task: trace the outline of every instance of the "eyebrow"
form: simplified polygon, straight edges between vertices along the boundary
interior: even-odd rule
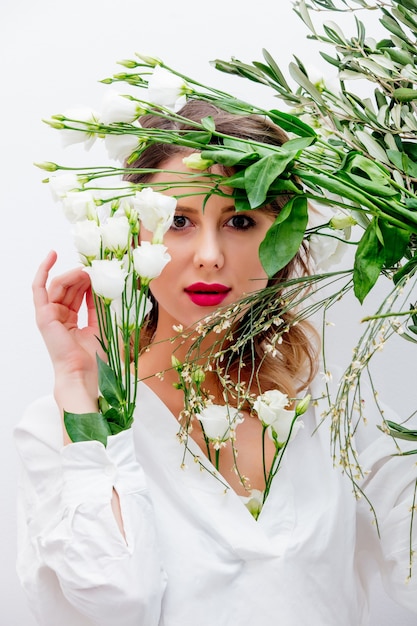
[[[183,205],[179,204],[178,202],[176,209],[176,210],[187,211],[187,212],[192,214],[196,214],[200,213],[200,209],[197,209]],[[225,207],[220,210],[222,214],[230,212],[237,212],[235,207],[234,205],[230,205]]]

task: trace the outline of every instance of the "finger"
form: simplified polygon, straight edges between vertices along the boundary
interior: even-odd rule
[[[55,278],[51,283],[49,290],[49,301],[55,303],[61,304],[74,312],[78,312],[80,308],[87,290],[89,289],[90,284],[90,280],[88,275],[80,269],[77,268]]]
[[[34,278],[32,285],[33,300],[36,308],[38,308],[46,304],[48,304],[49,300],[46,284],[49,276],[50,271],[57,259],[57,253],[53,250],[51,250],[39,266]]]
[[[88,326],[96,328],[97,326],[97,312],[94,299],[92,290],[90,286],[86,293],[87,318],[88,322]]]

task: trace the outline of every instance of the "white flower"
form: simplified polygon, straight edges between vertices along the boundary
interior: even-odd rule
[[[138,148],[139,144],[138,137],[133,134],[128,134],[125,133],[121,134],[106,134],[104,141],[108,156],[112,159],[118,161],[123,162]]]
[[[319,233],[311,235],[309,239],[309,250],[317,271],[325,271],[329,270],[331,266],[336,265],[341,262],[342,259],[348,250],[348,244],[339,239],[344,236],[342,232],[335,235],[334,229],[328,228],[324,228]]]
[[[287,395],[277,390],[270,390],[259,396],[254,403],[254,409],[263,425],[269,427],[268,431],[272,439],[276,440],[281,446],[294,437],[299,429],[303,427],[303,422],[299,420],[294,422],[295,415],[295,411],[286,409],[289,403]]]
[[[238,410],[229,406],[217,405],[212,404],[203,409],[197,416],[201,423],[206,437],[217,444],[219,444],[233,438],[235,429],[243,420],[241,415]]]
[[[88,220],[82,220],[75,223],[72,229],[73,238],[75,246],[79,254],[86,259],[92,260],[100,256],[101,244],[101,239],[100,228],[95,221],[86,219]]]
[[[243,502],[255,519],[257,519],[262,509],[264,496],[263,492],[257,489],[252,489],[249,496],[241,497]]]
[[[121,296],[125,285],[125,281],[127,274],[121,262],[115,259],[109,260],[93,260],[91,266],[83,268],[90,276],[92,287],[96,294],[107,300],[113,300]]]
[[[87,150],[91,148],[97,136],[95,130],[89,128],[88,125],[91,124],[95,125],[98,121],[98,114],[93,110],[86,108],[78,108],[69,110],[64,113],[65,118],[65,124],[71,126],[71,129],[64,129],[60,131],[63,145],[65,147],[72,144],[84,142],[84,145]]]
[[[128,327],[129,332],[133,332],[135,328],[142,325],[145,317],[148,315],[151,310],[153,305],[151,300],[143,295],[141,297],[139,289],[137,292],[138,305],[137,312],[133,302],[131,306],[127,307],[122,297],[118,297],[111,302],[111,308],[115,315],[117,324],[120,327]]]
[[[158,65],[155,68],[152,75],[149,79],[148,84],[148,93],[147,97],[148,101],[154,104],[174,109],[178,108],[179,104],[179,99],[187,93],[188,89],[187,85],[181,77],[179,77]]]
[[[154,234],[154,239],[155,243],[161,243],[163,236],[171,226],[173,219],[177,202],[175,198],[155,191],[152,188],[148,187],[136,193],[132,201],[133,205],[137,209],[140,220],[145,228]]]
[[[75,223],[87,219],[95,219],[97,214],[96,206],[93,195],[90,191],[80,191],[78,192],[68,192],[62,200],[64,214],[70,223]]]
[[[107,125],[114,123],[130,123],[137,119],[141,112],[141,106],[135,101],[126,96],[115,91],[110,91],[106,94],[101,107],[100,122]]]
[[[65,174],[51,175],[49,178],[49,183],[52,194],[55,200],[60,199],[66,195],[69,191],[78,190],[80,185],[78,178],[76,174],[69,172],[63,173]]]
[[[132,252],[134,266],[135,270],[142,280],[142,282],[146,283],[160,275],[160,274],[165,266],[171,259],[170,255],[167,252],[167,248],[162,244],[154,244],[144,241],[140,246],[135,248]]]
[[[120,256],[126,251],[129,245],[130,233],[130,227],[128,219],[124,216],[112,217],[106,223],[101,226],[101,235],[104,249],[109,250]]]

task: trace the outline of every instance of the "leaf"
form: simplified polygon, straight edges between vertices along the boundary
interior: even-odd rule
[[[368,133],[364,131],[356,130],[356,135],[359,140],[364,147],[371,156],[382,163],[389,164],[389,159],[386,152],[376,140]]]
[[[211,137],[211,133],[215,131],[215,124],[214,120],[212,116],[208,116],[206,117],[201,119],[201,123],[204,128],[210,133],[210,139]]]
[[[312,128],[295,116],[278,110],[273,109],[268,111],[268,116],[274,123],[287,132],[295,134],[302,137],[310,137],[317,138],[317,133]]]
[[[91,441],[95,440],[101,442],[105,447],[107,443],[107,437],[112,434],[109,426],[103,415],[100,413],[95,413],[75,414],[64,411],[64,422],[68,435],[72,442]]]
[[[115,407],[120,408],[124,400],[123,393],[115,373],[107,363],[105,363],[97,354],[98,374],[98,378],[99,388],[103,396],[110,405]]]
[[[308,210],[307,199],[303,196],[296,196],[290,200],[284,208],[287,213],[289,204],[290,210],[287,217],[284,221],[280,222],[280,216],[269,229],[259,248],[259,256],[263,267],[269,277],[273,276],[290,262],[297,253],[301,245],[307,225],[308,219]]]
[[[411,259],[394,274],[393,277],[394,284],[398,284],[398,282],[408,274],[410,274],[416,270],[417,266],[417,257],[414,257]]]
[[[410,238],[410,232],[406,230],[397,227],[388,223],[384,220],[379,220],[379,227],[383,237],[385,256],[384,266],[390,268],[403,258]]]
[[[401,171],[408,175],[413,177],[417,177],[417,163],[411,161],[405,152],[401,152],[394,150],[388,149],[387,154],[391,162]]]
[[[245,185],[248,198],[251,208],[258,208],[264,204],[267,196],[270,185],[282,174],[287,166],[295,158],[292,152],[289,153],[284,150],[282,152],[273,154],[269,156],[264,157],[246,168],[245,173]]]
[[[388,428],[390,433],[393,437],[405,440],[412,441],[417,441],[417,430],[408,429],[400,424],[390,421],[385,421],[384,427],[379,428],[385,432],[385,424]]]
[[[262,49],[262,53],[275,78],[276,81],[281,85],[288,91],[290,92],[291,90],[286,81],[284,76],[276,63],[274,59],[266,49]]]
[[[289,63],[289,70],[292,77],[303,89],[308,92],[315,102],[322,106],[326,106],[320,93],[314,85],[295,63]]]
[[[402,87],[400,88],[394,89],[393,93],[393,97],[399,101],[400,102],[409,102],[414,100],[417,99],[417,90],[415,89]]]
[[[366,296],[375,284],[380,274],[384,264],[385,258],[384,249],[379,237],[379,232],[377,220],[373,219],[367,228],[358,245],[355,256],[353,277],[354,291],[355,295],[361,304],[362,304]]]

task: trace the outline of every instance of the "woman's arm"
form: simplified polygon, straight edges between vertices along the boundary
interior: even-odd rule
[[[21,502],[21,539],[19,553],[19,572],[41,624],[55,624],[58,616],[51,608],[57,601],[63,611],[72,611],[103,626],[118,625],[122,616],[124,625],[158,624],[165,579],[161,566],[152,508],[143,471],[136,459],[131,430],[109,437],[107,448],[95,440],[71,444],[63,423],[63,411],[85,413],[97,410],[97,384],[96,353],[99,349],[97,321],[88,275],[79,268],[54,279],[47,288],[49,272],[57,258],[53,251],[40,266],[33,284],[33,291],[37,322],[52,360],[55,376],[55,405],[33,404],[16,430],[16,439],[23,466],[23,484]],[[79,312],[84,299],[88,310],[86,327],[79,328]],[[45,584],[45,572],[49,572],[49,583]]]

